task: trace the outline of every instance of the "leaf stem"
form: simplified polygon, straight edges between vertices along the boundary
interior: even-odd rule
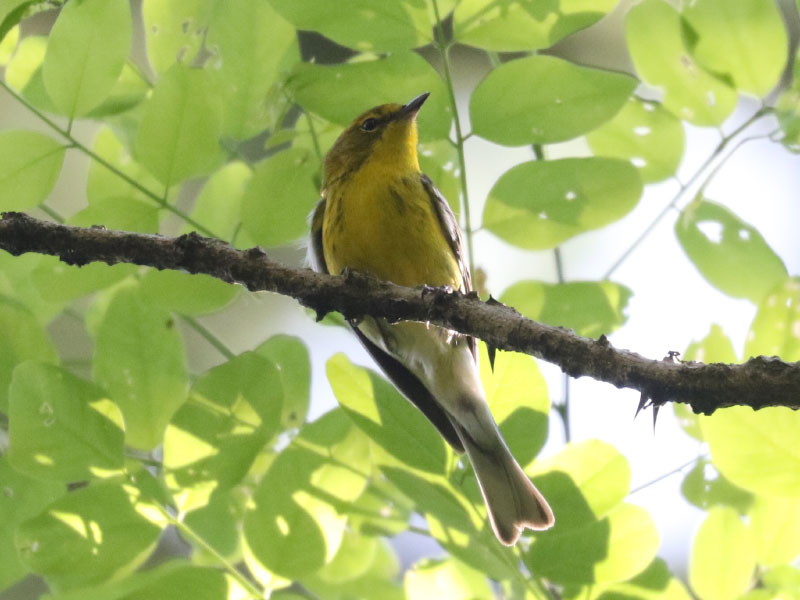
[[[45,204],[41,204],[37,206],[39,209],[50,217],[55,221],[62,224],[65,223],[65,218],[56,211]]]
[[[216,237],[210,230],[194,220],[182,211],[168,203],[162,198],[91,150],[72,136],[70,129],[63,129],[19,94],[9,87],[7,83],[0,78],[0,86],[16,100],[30,111],[53,130],[70,142],[70,146],[77,149],[147,196],[166,210],[176,215],[199,232],[208,237]]]
[[[654,479],[635,488],[629,491],[629,496],[665,479],[679,472],[696,462],[704,458],[707,455],[702,454],[673,469],[670,471],[659,476]]]
[[[470,212],[470,206],[467,186],[464,147],[465,136],[463,134],[459,116],[449,58],[450,43],[444,40],[443,26],[437,0],[431,0],[436,20],[436,27],[440,33],[434,43],[442,59],[446,85],[454,121],[456,136],[455,142],[459,161],[461,191],[462,197],[462,208],[464,220],[464,231],[470,272],[474,272],[473,233]]]
[[[683,184],[673,198],[635,240],[609,268],[601,278],[609,279],[612,275],[643,241],[647,238],[666,215],[671,210],[677,206],[687,189],[691,187],[707,169],[720,155],[726,148],[731,141],[760,118],[773,111],[768,107],[762,107],[748,119],[726,136],[723,136],[719,143],[698,169],[685,184]],[[733,153],[729,153],[720,163],[724,163]]]
[[[197,320],[189,315],[181,314],[180,316],[182,320],[200,335],[224,357],[228,360],[232,359],[236,356],[234,352],[229,349],[220,339],[207,328]]]

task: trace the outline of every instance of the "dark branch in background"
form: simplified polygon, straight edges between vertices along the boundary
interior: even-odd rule
[[[709,414],[718,408],[742,404],[757,409],[769,406],[800,408],[800,363],[786,363],[777,358],[758,357],[740,365],[685,363],[647,359],[635,353],[614,348],[604,336],[595,341],[581,337],[568,330],[537,323],[520,315],[512,308],[493,301],[486,303],[474,297],[439,289],[422,290],[402,287],[353,272],[337,277],[314,273],[307,269],[288,268],[271,261],[261,249],[237,250],[221,241],[190,234],[175,238],[115,231],[97,227],[79,228],[39,220],[20,213],[4,213],[0,225],[0,248],[15,255],[31,252],[59,256],[63,262],[80,266],[91,262],[124,263],[206,274],[230,283],[240,283],[252,291],[270,291],[293,297],[322,316],[333,310],[355,319],[367,315],[396,320],[426,321],[477,337],[500,349],[526,353],[556,364],[572,377],[587,376],[616,385],[638,390],[656,406],[669,401],[687,403],[697,412]]]

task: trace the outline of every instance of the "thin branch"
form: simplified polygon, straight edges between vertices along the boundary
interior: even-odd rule
[[[742,364],[677,363],[648,359],[628,350],[615,349],[604,335],[598,340],[585,339],[566,329],[537,323],[498,302],[484,303],[474,294],[466,295],[440,288],[415,289],[399,286],[356,272],[346,272],[341,278],[315,273],[307,269],[290,268],[271,261],[259,247],[240,252],[224,242],[190,233],[176,238],[108,230],[102,227],[80,228],[38,220],[22,213],[6,212],[0,222],[0,248],[16,255],[31,252],[54,255],[69,264],[82,265],[92,262],[127,263],[210,275],[227,282],[243,284],[252,291],[271,291],[292,297],[321,316],[337,310],[350,320],[369,315],[385,318],[392,322],[402,320],[426,322],[472,335],[499,349],[526,353],[556,364],[571,377],[587,376],[619,386],[638,390],[657,405],[672,401],[689,404],[695,412],[708,414],[721,407],[741,405],[757,409],[772,405],[800,409],[800,363],[787,363],[776,357],[755,357]]]

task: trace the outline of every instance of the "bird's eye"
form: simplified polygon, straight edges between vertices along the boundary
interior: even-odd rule
[[[378,121],[373,118],[368,118],[363,121],[361,125],[361,129],[365,131],[374,131],[378,125]]]

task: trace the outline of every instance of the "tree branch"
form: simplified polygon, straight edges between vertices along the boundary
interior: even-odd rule
[[[631,351],[615,349],[603,335],[598,341],[583,338],[566,329],[540,324],[524,317],[512,308],[494,301],[482,302],[475,296],[439,289],[415,289],[398,286],[353,271],[337,277],[282,266],[270,260],[261,249],[238,250],[219,240],[202,237],[194,233],[175,238],[108,230],[102,227],[78,228],[35,219],[22,213],[5,212],[0,223],[0,247],[13,255],[33,252],[58,256],[66,263],[81,266],[90,262],[125,263],[206,274],[230,283],[240,283],[252,291],[271,291],[292,297],[321,316],[335,310],[352,320],[368,315],[390,319],[429,322],[483,339],[486,343],[503,350],[523,352],[559,365],[570,377],[588,376],[617,386],[636,389],[658,406],[669,401],[687,403],[697,412],[709,414],[720,407],[743,405],[757,409],[769,406],[800,408],[800,363],[787,363],[775,357],[756,357],[741,365],[682,363],[647,359]]]

